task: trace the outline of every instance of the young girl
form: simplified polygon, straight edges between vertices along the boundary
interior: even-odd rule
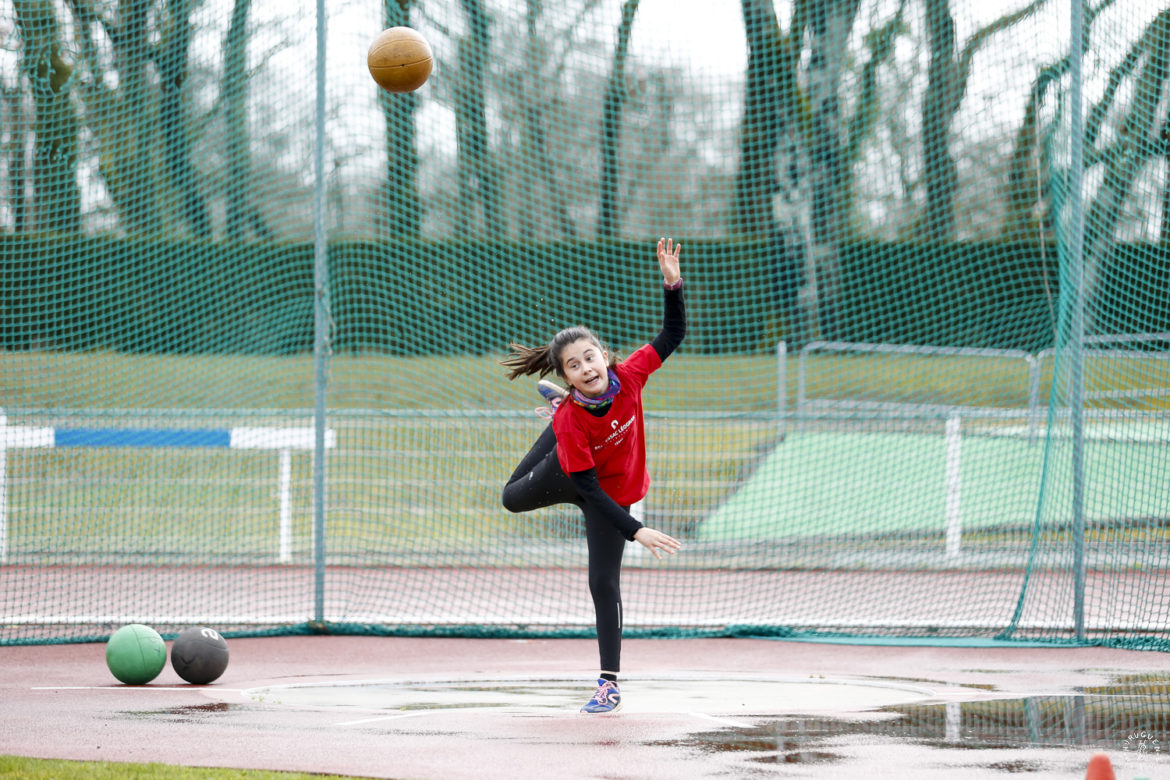
[[[623,361],[617,363],[593,333],[580,325],[560,331],[547,346],[532,348],[511,344],[512,354],[501,363],[511,369],[508,378],[555,373],[570,387],[566,390],[543,378],[538,387],[553,408],[552,421],[514,471],[503,491],[503,506],[515,513],[563,503],[576,504],[583,510],[588,551],[589,586],[595,609],[601,671],[596,692],[580,711],[593,714],[612,713],[622,706],[618,682],[622,621],[620,569],[625,542],[634,540],[649,549],[657,559],[680,550],[680,541],[644,525],[629,514],[630,506],[645,497],[651,480],[646,468],[645,434],[641,392],[649,377],[677,347],[685,337],[686,321],[679,258],[681,247],[669,239],[659,239],[656,256],[664,281],[664,320],[662,332]]]

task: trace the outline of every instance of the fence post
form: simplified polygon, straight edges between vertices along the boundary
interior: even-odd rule
[[[785,340],[781,340],[777,346],[777,386],[778,392],[777,409],[779,416],[779,432],[782,437],[786,433],[787,387],[787,348]]]
[[[6,485],[7,480],[6,469],[7,441],[7,418],[4,410],[0,408],[0,565],[7,562],[8,531]]]
[[[1029,416],[1029,441],[1034,444],[1038,438],[1041,420],[1044,416],[1040,404],[1041,376],[1044,362],[1056,354],[1055,349],[1047,348],[1042,350],[1034,356],[1030,356]]]
[[[291,521],[292,516],[291,507],[291,450],[283,447],[280,451],[279,464],[279,562],[284,563],[291,562],[291,542],[292,538]]]
[[[1082,194],[1084,168],[1083,157],[1084,132],[1082,88],[1083,28],[1085,0],[1070,0],[1070,67],[1069,100],[1071,165],[1067,190],[1068,218],[1067,262],[1065,266],[1068,270],[1070,323],[1066,350],[1070,358],[1069,405],[1072,418],[1072,468],[1073,490],[1071,511],[1073,532],[1073,601],[1074,637],[1079,642],[1084,642],[1085,582],[1084,533],[1085,529],[1084,496],[1084,380],[1085,296],[1083,247],[1084,225]]]
[[[946,483],[945,502],[946,530],[946,558],[955,558],[960,554],[961,544],[961,422],[959,414],[952,414],[946,419],[945,430],[946,453],[945,458]]]
[[[319,624],[325,623],[325,567],[326,549],[325,526],[326,496],[326,399],[327,377],[326,364],[330,343],[328,289],[328,241],[326,221],[326,190],[324,149],[326,141],[326,9],[325,0],[316,0],[316,55],[315,130],[313,154],[314,200],[314,363],[315,369],[314,424],[315,442],[312,465],[312,478],[314,586],[314,621]]]

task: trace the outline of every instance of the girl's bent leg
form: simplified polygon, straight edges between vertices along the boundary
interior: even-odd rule
[[[550,424],[542,433],[509,479],[503,491],[502,502],[505,508],[514,513],[523,512],[562,503],[578,503],[579,497],[570,480],[561,467],[557,457],[555,436]]]

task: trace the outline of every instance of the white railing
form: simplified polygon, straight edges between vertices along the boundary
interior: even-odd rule
[[[279,451],[278,482],[278,510],[279,523],[278,558],[283,564],[292,560],[292,547],[291,456],[293,451],[313,451],[315,444],[315,430],[311,427],[248,427],[184,429],[172,428],[81,428],[34,426],[9,426],[5,412],[0,409],[0,564],[8,560],[7,451],[14,449],[33,449],[67,447],[167,447],[173,448],[218,447],[233,449]],[[335,431],[327,430],[324,446],[331,448],[335,446]]]
[[[1028,378],[1027,407],[1030,439],[1034,443],[1047,411],[1041,402],[1042,371],[1046,362],[1056,357],[1058,351],[1051,347],[1034,354],[1021,350],[829,341],[813,341],[801,348],[798,358],[794,413],[797,418],[808,409],[808,359],[814,353],[837,353],[972,357],[1020,360],[1025,366]],[[1102,348],[1108,345],[1127,345],[1170,341],[1170,333],[1149,333],[1145,334],[1118,334],[1085,336],[1083,354],[1086,360],[1123,358],[1170,361],[1170,353],[1130,349]],[[1170,396],[1170,388],[1140,388],[1086,392],[1085,400],[1137,398],[1157,398]],[[778,362],[779,410],[782,419],[786,419],[787,387],[787,345],[782,340],[777,347]]]

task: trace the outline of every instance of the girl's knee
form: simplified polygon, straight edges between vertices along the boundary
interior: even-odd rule
[[[501,497],[501,503],[505,509],[512,513],[519,513],[525,510],[518,497],[513,490],[509,489],[513,486],[509,485],[504,488]]]
[[[620,600],[620,585],[619,580],[616,576],[607,575],[591,574],[589,578],[589,587],[591,595],[595,600],[607,602],[615,602]]]

